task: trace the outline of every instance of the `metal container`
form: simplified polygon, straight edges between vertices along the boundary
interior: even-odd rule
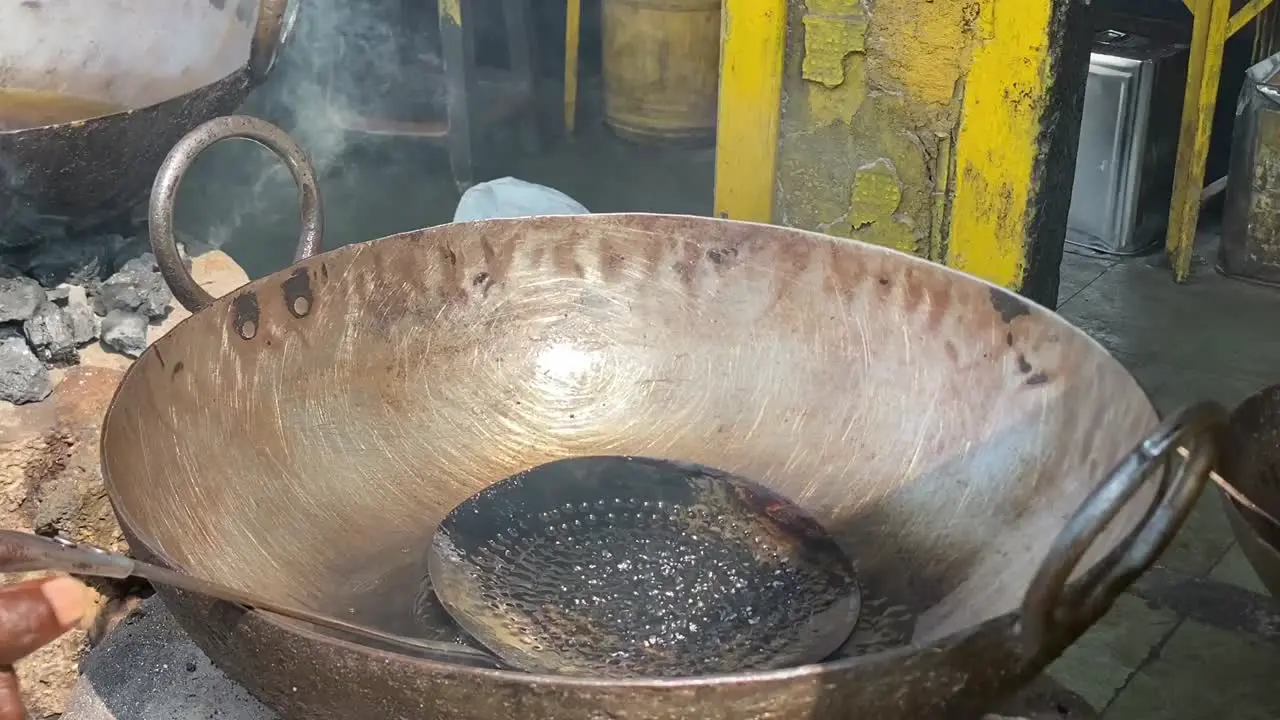
[[[603,70],[606,123],[622,136],[640,142],[684,141],[697,143],[715,138],[720,61],[721,4],[719,0],[604,0],[603,5]]]
[[[1280,144],[1280,55],[1274,55],[1250,68],[1238,105],[1224,210],[1218,267],[1223,274],[1262,283],[1280,284]]]
[[[1142,253],[1160,241],[1165,231],[1172,185],[1187,60],[1186,45],[1176,38],[1147,36],[1116,30],[1103,30],[1096,35],[1087,83],[1066,242],[1110,254],[1127,255]]]

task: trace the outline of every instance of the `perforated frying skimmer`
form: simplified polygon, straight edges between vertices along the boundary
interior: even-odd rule
[[[510,666],[532,672],[573,675],[672,677],[784,667],[819,661],[836,651],[854,630],[861,604],[860,589],[850,559],[815,520],[787,499],[748,480],[709,467],[652,458],[601,456],[559,459],[499,481],[460,504],[440,524],[430,549],[429,568],[438,599],[458,624]]]

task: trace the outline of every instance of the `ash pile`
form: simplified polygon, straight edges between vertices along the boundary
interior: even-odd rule
[[[164,319],[170,311],[173,299],[150,249],[145,224],[134,222],[125,231],[73,235],[56,226],[41,234],[36,241],[17,245],[12,238],[0,237],[0,401],[16,404],[36,403],[50,396],[54,384],[50,372],[80,363],[80,351],[97,343],[106,351],[136,358],[146,349],[149,325]]]

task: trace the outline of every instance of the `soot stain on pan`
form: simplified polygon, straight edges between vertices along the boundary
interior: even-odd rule
[[[1027,316],[1031,314],[1030,305],[1013,293],[996,288],[990,288],[990,299],[993,307],[1000,316],[1003,322],[1009,323],[1021,316]]]
[[[309,271],[306,267],[299,267],[294,270],[288,278],[281,283],[281,289],[287,310],[293,317],[300,319],[308,315],[314,303]]]
[[[234,298],[231,305],[232,319],[233,326],[237,334],[244,340],[251,340],[256,336],[260,319],[260,310],[256,294],[252,291],[245,291]]]

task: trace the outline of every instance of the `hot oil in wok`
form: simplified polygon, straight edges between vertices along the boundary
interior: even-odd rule
[[[414,548],[405,548],[398,552],[380,557],[345,575],[350,580],[323,604],[323,611],[338,617],[406,637],[478,647],[452,619],[436,598],[430,583],[425,552]]]
[[[348,580],[322,601],[320,609],[334,616],[404,636],[441,642],[463,644],[479,650],[484,648],[454,621],[436,597],[431,586],[426,555],[417,543],[410,543],[398,550],[380,553],[378,557],[365,559],[340,575]],[[887,651],[908,645],[921,610],[919,588],[910,588],[894,563],[864,563],[858,572],[862,586],[862,611],[855,632],[833,657],[852,657]]]
[[[0,87],[0,132],[22,130],[60,124],[110,115],[126,110],[123,106],[99,100],[52,92]]]
[[[322,610],[337,617],[408,637],[466,645],[478,649],[483,648],[454,622],[432,591],[424,552],[416,548],[405,548],[361,564],[359,569],[347,574],[348,582],[322,603]],[[881,568],[865,568],[859,572],[863,586],[862,611],[855,633],[834,656],[847,657],[877,653],[905,646],[909,643],[919,612],[911,598],[916,594],[904,584],[898,573]]]
[[[695,527],[699,532],[670,534],[663,502],[621,501],[590,484],[566,520],[557,518],[562,509],[534,508],[519,494],[509,514],[481,514],[479,534],[485,537],[517,537],[516,526],[554,543],[536,543],[498,555],[521,558],[516,569],[525,580],[514,582],[519,592],[509,600],[526,610],[518,616],[542,620],[541,627],[564,626],[561,609],[574,616],[593,614],[574,603],[586,597],[628,619],[622,626],[646,628],[644,656],[655,647],[676,667],[717,667],[719,671],[749,670],[770,659],[769,642],[787,640],[786,633],[717,633],[705,638],[684,628],[733,624],[721,615],[737,605],[726,600],[740,594],[751,600],[742,609],[771,627],[792,625],[785,619],[797,588],[825,588],[828,580],[789,576],[812,566],[761,565],[753,559],[770,539],[759,536],[746,545],[694,541],[705,533],[735,535],[742,519],[756,533],[769,530],[769,524],[757,525],[742,514],[773,496],[756,497],[756,491],[702,498],[713,505],[676,503],[670,509],[683,519],[675,525]],[[340,575],[348,580],[322,603],[324,612],[395,634],[427,640],[484,647],[455,622],[432,590],[428,557],[414,541],[366,559]],[[835,656],[856,656],[893,649],[908,644],[918,616],[918,591],[903,585],[896,563],[862,562],[861,622]],[[787,520],[789,504],[779,509],[767,502],[758,509],[777,520]],[[807,549],[785,534],[777,537],[778,551]],[[774,569],[768,578],[736,576],[752,569]],[[650,657],[641,675],[664,669]],[[809,527],[793,519],[781,524],[792,530]],[[510,580],[512,568],[485,576]],[[696,562],[695,573],[675,572],[683,565]],[[598,642],[630,642],[606,633]],[[584,664],[580,670],[595,675],[599,663]],[[697,643],[709,639],[716,649],[701,648]],[[745,638],[735,647],[723,637]],[[821,527],[814,525],[811,532],[827,538]],[[613,557],[620,548],[628,548],[625,558]],[[589,655],[598,645],[592,641],[585,650]],[[733,553],[749,550],[747,559]],[[717,587],[718,579],[734,587]],[[624,458],[598,458],[617,463]],[[851,547],[865,545],[860,537]],[[680,630],[669,638],[666,630]],[[578,640],[592,633],[578,632]]]

